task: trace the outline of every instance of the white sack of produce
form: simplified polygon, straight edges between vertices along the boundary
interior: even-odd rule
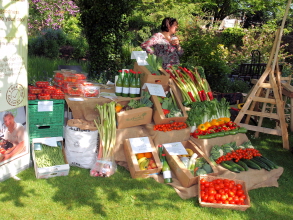
[[[81,168],[90,169],[95,162],[96,161],[97,149],[98,135],[98,131],[82,130],[80,128],[74,127],[66,126],[65,131],[65,152],[69,166],[76,166]]]

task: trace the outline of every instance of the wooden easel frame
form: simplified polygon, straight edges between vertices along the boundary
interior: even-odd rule
[[[286,9],[284,17],[282,23],[281,27],[277,30],[276,35],[269,59],[266,68],[264,72],[252,90],[247,98],[245,103],[242,108],[235,120],[235,122],[241,126],[253,131],[259,132],[276,135],[282,136],[283,148],[289,149],[289,144],[287,126],[285,119],[284,104],[282,97],[282,89],[281,84],[280,73],[278,63],[278,55],[280,47],[280,44],[285,22],[287,17],[291,2],[291,0],[289,0]],[[275,119],[280,121],[280,130],[278,127],[274,129],[262,127],[262,122],[264,117]],[[265,112],[266,103],[276,105],[277,113]],[[259,118],[258,125],[256,126],[248,124],[251,115],[258,116]],[[254,111],[257,102],[264,103],[263,107],[261,112],[257,111]],[[267,89],[265,97],[261,97],[260,95],[263,89]],[[245,123],[240,123],[245,114],[247,117]],[[274,98],[269,98],[269,94],[272,89]],[[265,81],[269,75],[269,82]]]

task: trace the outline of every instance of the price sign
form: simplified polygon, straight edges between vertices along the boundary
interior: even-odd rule
[[[133,51],[131,54],[131,59],[136,59],[137,62],[139,66],[143,66],[148,65],[147,61],[146,60],[148,56],[147,55],[146,51]]]
[[[139,153],[152,152],[152,149],[151,144],[148,137],[140,137],[138,138],[131,138],[129,139],[131,147],[134,153],[135,154]]]
[[[143,87],[143,90],[146,86],[147,87],[150,94],[150,95],[154,95],[164,97],[166,97],[166,95],[162,85],[160,84],[145,83]]]
[[[49,111],[53,111],[53,101],[38,101],[38,112]]]
[[[175,142],[173,143],[169,143],[163,144],[163,145],[170,155],[186,155],[188,154],[183,145],[181,142]]]

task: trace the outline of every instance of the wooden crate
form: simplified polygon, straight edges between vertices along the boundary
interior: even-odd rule
[[[201,201],[200,190],[200,181],[201,179],[205,179],[208,181],[212,181],[216,179],[227,179],[227,178],[211,176],[200,176],[198,179],[198,193],[199,203],[201,207],[208,207],[217,208],[230,209],[244,211],[251,206],[250,204],[250,200],[247,189],[246,188],[245,181],[233,179],[229,179],[232,180],[236,183],[234,184],[241,184],[244,191],[244,193],[246,197],[244,201],[245,204],[243,205],[225,204],[211,203],[203,202]]]

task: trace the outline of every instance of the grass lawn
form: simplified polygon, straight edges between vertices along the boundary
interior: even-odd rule
[[[1,219],[98,219],[201,219],[205,220],[218,219],[246,219],[248,220],[255,219],[259,220],[264,219],[293,219],[293,171],[292,167],[293,155],[290,151],[282,149],[281,137],[264,134],[260,134],[260,138],[254,139],[251,136],[252,132],[248,132],[248,136],[254,145],[266,156],[284,168],[284,172],[279,181],[279,187],[260,188],[249,191],[251,202],[251,207],[244,212],[232,210],[224,209],[203,208],[199,206],[198,197],[185,200],[180,198],[171,186],[158,183],[151,178],[147,179],[132,179],[129,172],[122,167],[118,166],[117,172],[109,178],[94,178],[89,175],[89,170],[73,167],[71,167],[69,176],[61,177],[56,177],[49,179],[36,179],[34,169],[30,168],[16,175],[22,180],[18,181],[11,178],[5,181],[0,183],[0,193]],[[289,141],[292,142],[291,136]]]

